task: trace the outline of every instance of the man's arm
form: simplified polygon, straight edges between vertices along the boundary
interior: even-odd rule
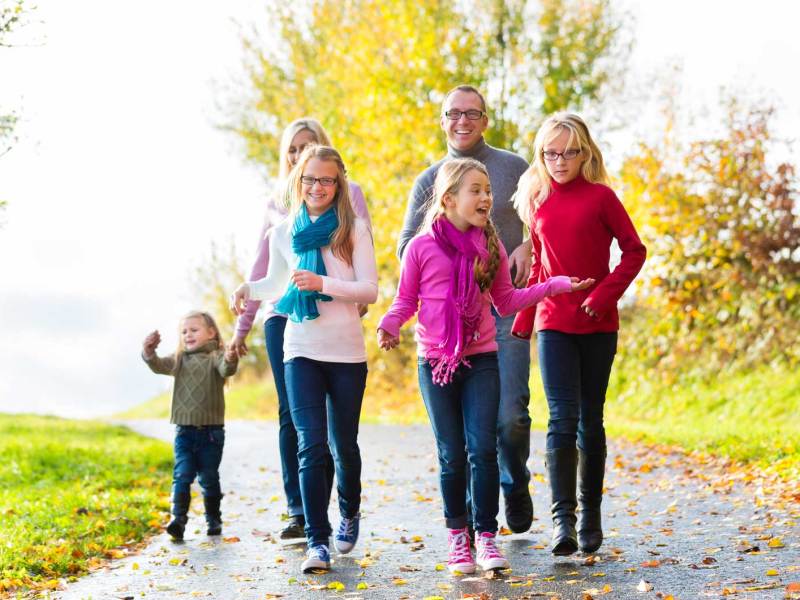
[[[426,171],[416,179],[409,195],[402,228],[398,236],[397,257],[401,260],[408,243],[416,234],[424,218],[424,212],[432,192],[432,186],[435,173],[431,175]]]

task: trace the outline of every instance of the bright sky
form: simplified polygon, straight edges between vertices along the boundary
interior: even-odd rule
[[[260,14],[259,0],[127,2],[37,0],[36,18],[44,22],[36,30],[44,44],[0,50],[0,109],[21,107],[20,142],[0,160],[0,198],[9,201],[0,238],[0,411],[44,412],[70,416],[104,415],[141,402],[169,386],[168,379],[151,374],[138,357],[143,336],[156,327],[163,333],[162,351],[169,352],[175,347],[178,316],[195,305],[188,286],[190,272],[208,255],[211,241],[234,239],[244,255],[253,249],[266,190],[258,175],[242,163],[234,140],[215,129],[219,92],[213,81],[226,81],[239,70],[242,53],[234,20],[248,24]],[[657,2],[617,0],[637,17],[636,44],[632,61],[634,79],[645,89],[649,79],[675,59],[684,66],[683,95],[691,103],[714,106],[719,86],[732,85],[748,93],[760,91],[780,107],[780,135],[797,138],[800,128],[800,83],[785,66],[800,64],[800,38],[793,29],[800,20],[800,4],[770,0],[758,2],[688,1]],[[631,126],[642,134],[642,120]]]

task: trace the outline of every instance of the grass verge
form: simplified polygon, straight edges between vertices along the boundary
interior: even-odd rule
[[[71,578],[84,573],[105,559],[124,555],[123,547],[134,544],[161,528],[167,511],[172,460],[171,447],[163,442],[142,437],[125,428],[89,421],[74,421],[50,417],[0,414],[0,515],[0,593],[18,589],[55,589],[62,577]]]

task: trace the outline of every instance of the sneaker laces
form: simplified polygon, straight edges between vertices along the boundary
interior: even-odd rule
[[[319,545],[310,547],[307,552],[307,557],[311,559],[317,559],[323,561],[327,561],[327,556],[330,554],[326,545]]]
[[[450,562],[472,562],[472,556],[470,550],[468,535],[466,530],[451,530],[449,538],[449,548]]]
[[[500,559],[504,558],[502,554],[496,546],[495,535],[489,532],[481,532],[478,536],[478,544],[477,542],[478,551],[482,556],[488,559]]]
[[[339,529],[337,533],[337,537],[352,537],[354,534],[354,529],[356,518],[352,518],[342,517],[339,525]]]

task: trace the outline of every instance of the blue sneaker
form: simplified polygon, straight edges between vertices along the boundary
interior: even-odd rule
[[[353,517],[349,518],[343,516],[340,521],[339,527],[335,537],[334,544],[338,552],[342,554],[347,554],[353,549],[357,541],[359,533],[359,528],[360,512]]]
[[[301,568],[304,574],[316,570],[330,570],[330,553],[327,545],[316,545],[307,549],[307,557],[303,562]]]

